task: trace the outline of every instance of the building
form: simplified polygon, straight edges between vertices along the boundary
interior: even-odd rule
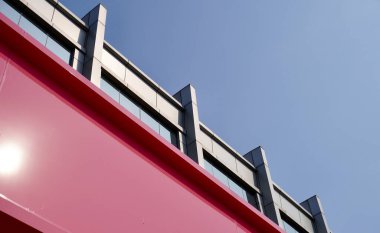
[[[4,226],[22,231],[65,232],[111,232],[118,231],[145,232],[282,232],[330,233],[320,199],[316,195],[298,204],[272,180],[264,148],[258,147],[242,156],[199,121],[196,92],[190,84],[172,96],[163,89],[135,65],[104,40],[107,10],[100,4],[82,18],[77,17],[56,0],[24,0],[18,1],[0,0],[1,23],[0,54],[0,221]],[[10,153],[13,160],[8,164],[7,157]]]

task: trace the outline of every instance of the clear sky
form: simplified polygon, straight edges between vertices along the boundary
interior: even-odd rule
[[[274,181],[300,202],[315,194],[320,195],[331,229],[336,233],[351,233],[374,232],[378,229],[380,186],[380,0],[212,0],[102,0],[108,10],[106,40],[132,61],[172,95],[190,82],[196,88],[201,121],[242,154],[260,145],[265,149]],[[100,0],[77,1],[73,0],[60,1],[80,17],[95,6]]]

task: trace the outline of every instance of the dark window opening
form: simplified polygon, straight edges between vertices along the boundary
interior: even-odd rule
[[[281,221],[282,221],[285,232],[290,233],[306,233],[308,232],[301,227],[293,220],[288,216],[285,214],[281,212]]]
[[[233,173],[226,168],[218,161],[206,152],[204,150],[204,157],[205,169],[217,179],[227,187],[241,198],[246,201],[257,209],[259,209],[259,206],[256,193],[245,185],[238,178],[234,177]]]
[[[72,54],[71,49],[59,42],[51,35],[45,30],[41,29],[41,27],[29,17],[25,14],[20,11],[16,10],[12,5],[3,0],[0,0],[0,12],[2,13],[21,28],[31,36],[68,64],[72,64]]]
[[[113,99],[138,118],[144,123],[152,129],[169,142],[177,147],[178,147],[177,142],[177,137],[175,131],[170,128],[162,123],[139,104],[123,91],[116,87],[110,80],[103,76],[102,76],[100,84],[100,88]]]

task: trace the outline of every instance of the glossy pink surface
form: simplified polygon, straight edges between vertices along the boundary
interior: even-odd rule
[[[15,28],[10,21],[0,15],[0,30],[8,33],[0,39],[0,145],[11,142],[19,147],[23,154],[19,168],[13,174],[0,174],[0,194],[22,207],[20,211],[28,211],[54,225],[59,231],[84,232],[280,232],[281,229],[256,210],[239,200],[228,190],[221,186],[203,170],[127,112],[114,104],[98,89],[19,29]],[[0,204],[0,210],[6,212],[5,203],[4,199]],[[27,224],[34,226],[33,220]],[[38,228],[37,219],[34,227]]]

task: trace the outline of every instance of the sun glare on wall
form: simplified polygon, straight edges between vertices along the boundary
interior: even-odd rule
[[[19,169],[22,163],[23,155],[23,151],[20,146],[14,143],[0,143],[0,175],[10,175],[16,173]]]

